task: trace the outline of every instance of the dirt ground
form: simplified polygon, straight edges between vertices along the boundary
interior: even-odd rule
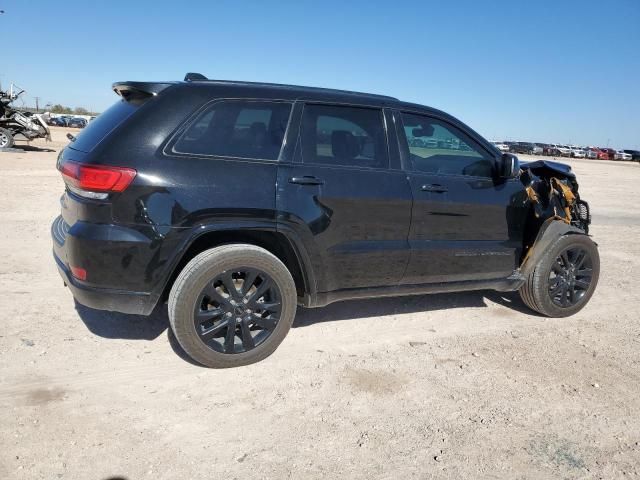
[[[75,305],[70,292],[64,288],[51,256],[50,223],[58,213],[63,183],[55,167],[57,151],[65,145],[64,130],[55,128],[53,143],[36,143],[25,153],[0,153],[0,316],[0,479],[99,479],[117,476],[133,479],[289,478],[588,479],[640,478],[640,211],[636,203],[640,164],[570,159],[579,177],[582,195],[593,207],[593,236],[599,245],[602,265],[600,283],[591,303],[580,313],[568,319],[544,319],[529,312],[515,293],[478,292],[344,302],[314,310],[300,310],[293,329],[273,356],[255,365],[231,370],[209,370],[188,362],[167,328],[166,308],[149,318],[102,312]]]

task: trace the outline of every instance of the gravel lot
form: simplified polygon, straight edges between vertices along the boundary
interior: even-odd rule
[[[55,129],[53,143],[35,143],[26,153],[0,153],[0,226],[0,310],[3,326],[0,336],[0,478],[28,479],[55,478],[97,479],[120,475],[129,479],[272,478],[436,478],[451,479],[640,478],[640,212],[634,200],[640,181],[640,164],[570,159],[579,177],[582,195],[593,207],[593,234],[600,247],[602,266],[600,284],[589,306],[569,319],[544,319],[529,312],[515,293],[479,292],[345,302],[314,310],[300,310],[292,331],[274,355],[259,364],[231,370],[209,370],[189,363],[169,332],[165,307],[149,318],[95,311],[77,305],[57,274],[51,254],[49,225],[58,212],[63,183],[54,165],[58,150],[64,146],[64,129]]]

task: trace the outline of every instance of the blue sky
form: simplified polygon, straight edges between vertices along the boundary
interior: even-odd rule
[[[116,80],[149,80],[182,79],[187,71],[201,72],[211,78],[276,82],[339,88],[386,94],[439,108],[457,116],[490,139],[515,139],[568,143],[609,145],[621,148],[640,148],[640,0],[434,1],[286,1],[260,2],[220,1],[88,1],[0,0],[0,27],[4,47],[0,59],[0,81],[4,87],[12,81],[28,91],[26,102],[31,105],[36,94],[42,103],[51,102],[102,110],[116,99],[109,86]]]

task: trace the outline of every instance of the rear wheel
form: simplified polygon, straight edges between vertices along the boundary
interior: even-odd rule
[[[586,305],[593,294],[598,281],[600,268],[599,256],[597,248],[593,241],[585,235],[572,234],[560,237],[542,258],[529,275],[525,283],[520,290],[521,298],[528,307],[548,317],[566,317],[572,315],[580,310]]]
[[[9,130],[2,128],[0,128],[0,148],[9,148],[13,147],[14,143],[14,138],[12,134]]]
[[[187,264],[174,283],[169,298],[169,316],[171,327],[182,348],[195,360],[203,365],[215,368],[235,367],[260,361],[273,353],[289,331],[295,315],[297,296],[294,281],[287,267],[275,256],[262,248],[245,244],[234,244],[213,248],[198,255]]]

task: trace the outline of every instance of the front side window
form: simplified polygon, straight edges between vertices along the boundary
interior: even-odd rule
[[[368,168],[387,168],[389,163],[382,111],[378,109],[342,106],[308,104],[304,107],[302,123],[301,139],[303,162],[313,164],[323,164],[337,166],[352,166]]]
[[[225,100],[214,103],[197,117],[184,132],[174,146],[172,151],[179,153],[253,159],[277,160],[281,150],[291,110],[291,103],[259,101]]]
[[[402,122],[407,142],[406,151],[413,171],[435,174],[464,175],[468,176],[491,177],[493,173],[494,161],[492,156],[458,129],[440,120],[422,115],[402,113]]]

